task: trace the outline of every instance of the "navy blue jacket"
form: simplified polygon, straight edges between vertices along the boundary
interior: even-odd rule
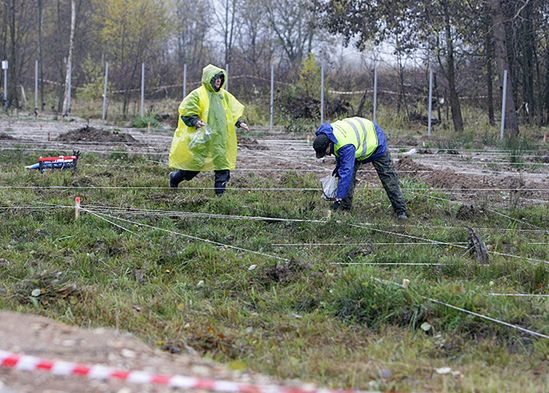
[[[336,198],[341,199],[345,198],[348,194],[352,183],[354,174],[356,149],[352,144],[348,144],[341,147],[338,151],[338,157],[336,157],[336,166],[335,170],[339,177],[338,187],[336,195]],[[360,161],[363,162],[371,162],[376,160],[383,156],[387,150],[387,142],[386,137],[382,129],[378,124],[374,122],[375,130],[378,141],[378,147],[370,157]],[[323,123],[316,132],[316,136],[325,133],[333,144],[338,144],[337,139],[333,133],[333,127],[328,123]]]

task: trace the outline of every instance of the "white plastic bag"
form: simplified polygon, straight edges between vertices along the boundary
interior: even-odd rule
[[[204,126],[198,129],[190,136],[189,147],[192,149],[197,146],[205,143],[211,138],[212,132],[211,128],[207,125]]]
[[[338,185],[338,179],[339,178],[334,175],[330,175],[325,177],[320,180],[321,182],[322,187],[323,191],[323,198],[327,200],[333,200],[336,198],[336,194]]]

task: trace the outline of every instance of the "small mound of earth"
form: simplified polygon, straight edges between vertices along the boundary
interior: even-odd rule
[[[478,181],[477,179],[458,174],[452,170],[444,169],[446,170],[433,171],[426,180],[431,186],[436,187],[447,189],[469,189],[478,187]]]
[[[405,171],[409,172],[422,171],[428,169],[428,168],[422,165],[417,163],[414,161],[409,157],[403,157],[397,162],[396,167],[397,171]]]
[[[461,205],[456,214],[456,218],[460,220],[464,220],[466,221],[474,219],[479,217],[482,215],[483,211],[477,208],[474,205],[464,204],[462,205]]]
[[[249,149],[256,150],[268,150],[270,149],[266,146],[259,144],[259,143],[256,139],[243,137],[238,137],[238,142],[239,146]]]
[[[0,133],[0,140],[12,140],[17,139],[12,136],[5,133]]]
[[[56,140],[66,142],[120,142],[125,143],[130,142],[138,142],[134,137],[127,133],[121,133],[104,130],[88,126],[85,126],[76,130],[72,130],[57,137]]]

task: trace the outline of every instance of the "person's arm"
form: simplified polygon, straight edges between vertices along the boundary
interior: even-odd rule
[[[246,131],[250,131],[250,129],[248,125],[240,119],[235,123],[235,126],[238,128],[242,128],[246,130]]]
[[[184,116],[182,114],[181,118],[184,123],[189,127],[195,127],[200,119],[198,115]]]
[[[355,161],[356,148],[352,145],[346,145],[339,149],[338,153],[339,157],[339,166],[338,171],[339,179],[337,191],[336,196],[336,201],[344,199],[348,194],[353,180]]]
[[[183,100],[179,107],[179,114],[182,120],[187,127],[194,127],[198,128],[203,127],[206,123],[199,117],[200,109],[200,97],[198,91],[194,90]]]

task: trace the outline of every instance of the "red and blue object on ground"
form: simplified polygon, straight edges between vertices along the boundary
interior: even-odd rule
[[[27,169],[36,169],[42,172],[48,169],[71,169],[76,170],[78,160],[79,156],[79,152],[75,152],[73,155],[67,156],[44,157],[40,157],[38,163],[24,167]]]

